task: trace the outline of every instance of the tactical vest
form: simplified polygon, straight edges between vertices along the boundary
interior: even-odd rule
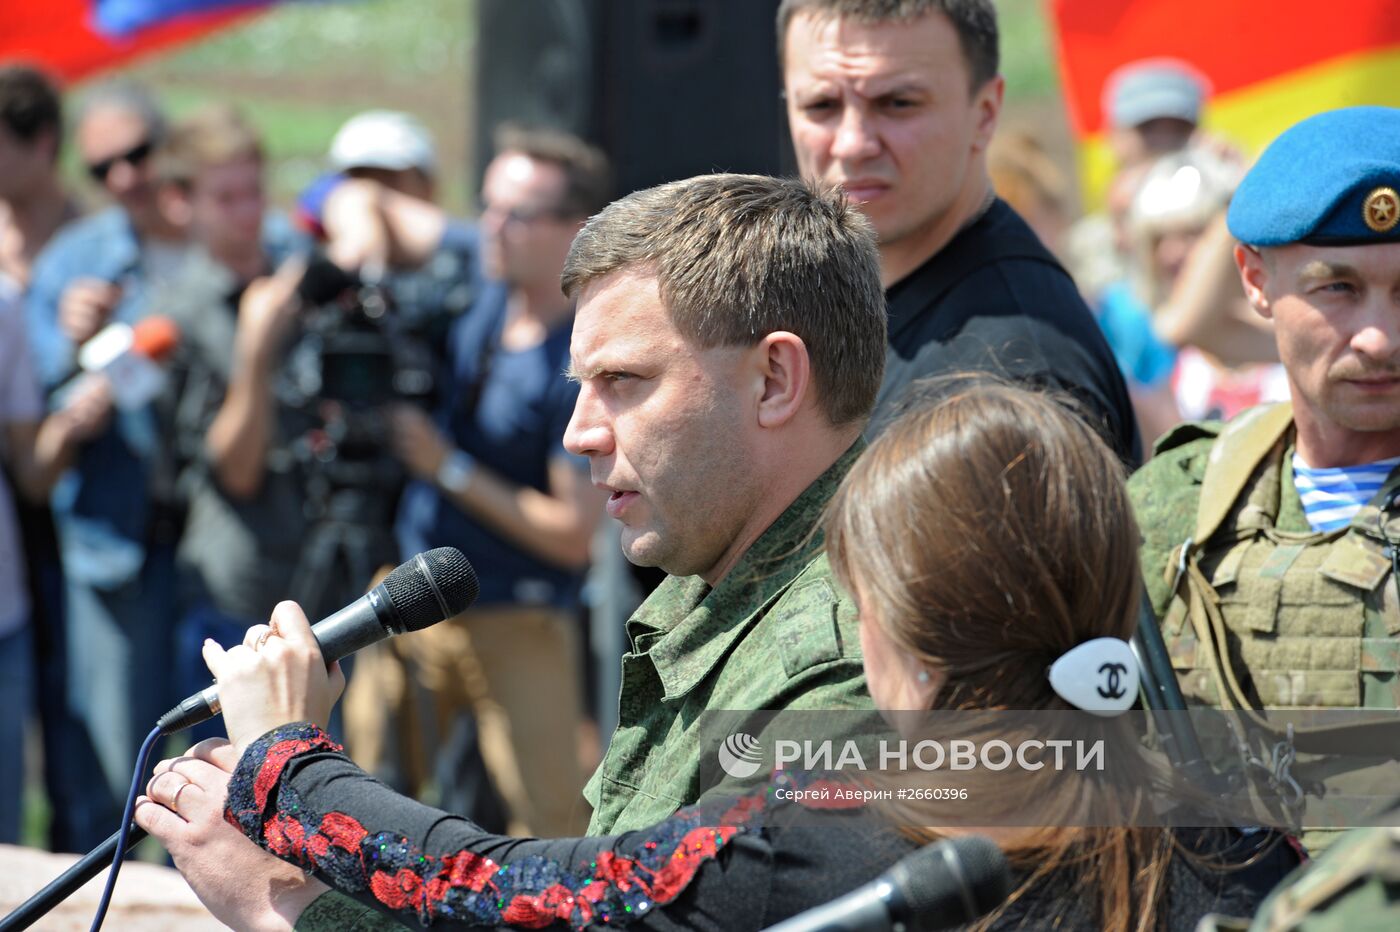
[[[1296,496],[1286,452],[1291,445],[1291,406],[1286,404],[1254,408],[1227,424],[1212,447],[1203,480],[1194,535],[1174,551],[1166,572],[1174,594],[1162,627],[1185,695],[1207,705],[1245,712],[1262,708],[1400,708],[1400,608],[1392,578],[1392,556],[1384,538],[1400,541],[1400,516],[1393,508],[1382,527],[1382,506],[1400,486],[1400,469],[1390,474],[1379,493],[1343,529],[1327,533],[1283,531],[1276,526],[1285,494]]]

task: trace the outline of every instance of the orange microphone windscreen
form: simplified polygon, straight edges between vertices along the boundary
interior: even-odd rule
[[[150,316],[136,323],[132,328],[132,350],[137,353],[156,362],[161,362],[172,352],[179,343],[180,333],[178,326],[167,316]]]

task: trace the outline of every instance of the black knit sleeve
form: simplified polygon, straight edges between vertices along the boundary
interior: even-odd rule
[[[560,922],[575,929],[635,925],[650,929],[693,928],[730,929],[757,928],[765,910],[771,855],[756,822],[763,796],[717,807],[690,807],[647,830],[609,837],[548,840],[514,838],[487,833],[465,818],[426,806],[397,794],[356,767],[321,729],[306,722],[274,729],[248,748],[230,780],[225,817],[262,848],[315,874],[337,890],[393,916],[401,923],[444,928],[542,928]]]

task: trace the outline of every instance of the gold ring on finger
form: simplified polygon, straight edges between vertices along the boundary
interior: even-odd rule
[[[191,781],[185,780],[174,792],[171,798],[170,809],[178,815],[179,814],[178,803],[180,796],[184,789],[192,785]]]

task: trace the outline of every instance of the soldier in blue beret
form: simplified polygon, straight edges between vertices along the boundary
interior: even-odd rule
[[[1228,422],[1187,423],[1159,440],[1155,456],[1129,483],[1145,542],[1141,554],[1145,580],[1188,701],[1226,708],[1400,708],[1400,653],[1393,649],[1400,626],[1400,582],[1392,575],[1388,541],[1400,538],[1395,501],[1400,495],[1400,246],[1400,109],[1355,107],[1319,114],[1291,127],[1267,148],[1236,190],[1227,217],[1242,285],[1253,310],[1273,323],[1279,354],[1287,373],[1292,402],[1251,408]],[[1294,742],[1301,760],[1293,775],[1306,786],[1309,738]],[[1325,846],[1333,835],[1304,831],[1309,846]]]

